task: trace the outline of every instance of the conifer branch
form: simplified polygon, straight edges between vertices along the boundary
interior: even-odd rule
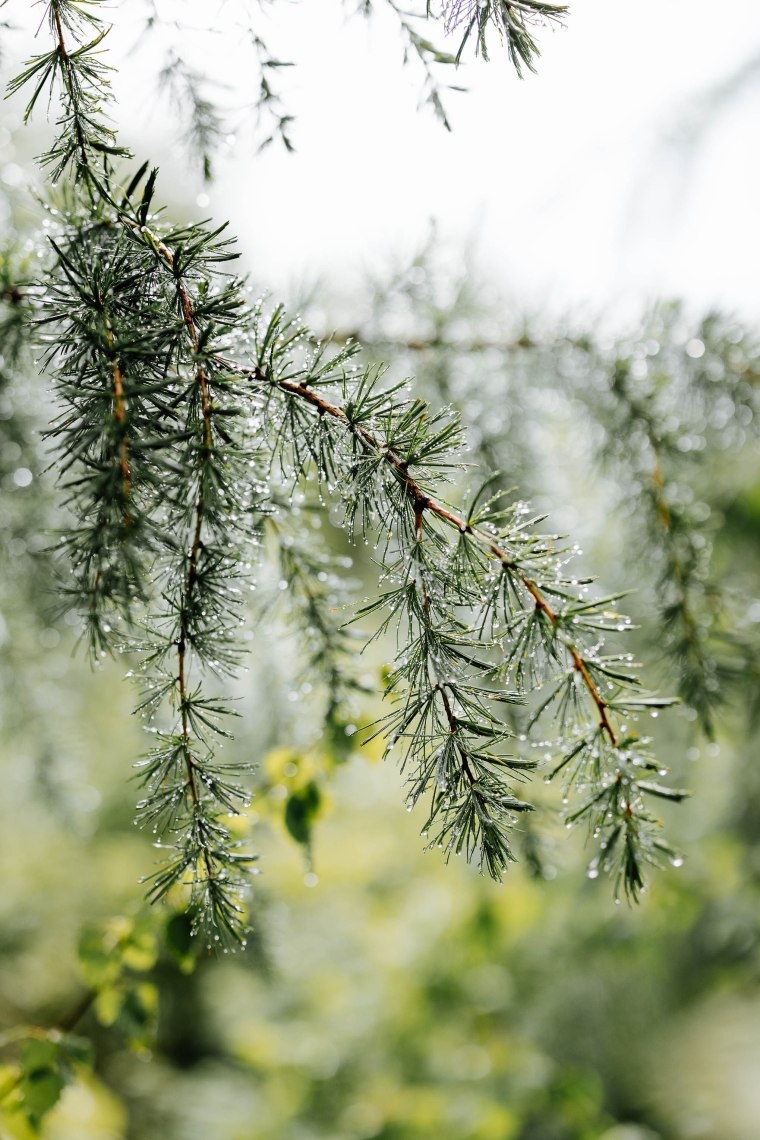
[[[606,659],[579,647],[568,632],[574,623],[592,629],[625,628],[628,620],[603,608],[605,602],[569,605],[566,584],[553,570],[549,587],[541,587],[532,568],[553,557],[551,547],[526,539],[523,523],[504,532],[527,547],[528,561],[506,547],[490,524],[456,512],[434,495],[410,468],[436,454],[435,444],[425,445],[427,429],[435,440],[439,417],[432,417],[429,430],[425,405],[414,401],[409,408],[392,402],[394,389],[376,391],[376,380],[366,373],[350,381],[324,364],[319,349],[313,368],[294,366],[290,353],[306,333],[293,331],[277,312],[262,335],[257,367],[248,370],[225,358],[227,367],[308,406],[314,414],[306,420],[292,410],[282,413],[301,442],[293,453],[297,472],[310,457],[330,451],[318,464],[342,485],[351,518],[357,510],[368,526],[371,511],[396,520],[397,541],[404,545],[404,510],[409,510],[411,551],[398,589],[364,608],[365,615],[386,604],[398,617],[407,608],[410,622],[420,628],[420,646],[407,665],[405,648],[390,687],[405,679],[411,685],[404,709],[387,718],[392,743],[402,735],[410,736],[409,756],[422,766],[413,781],[412,803],[431,783],[430,750],[438,738],[427,722],[436,717],[432,701],[443,698],[443,713],[465,786],[473,772],[471,742],[461,742],[460,723],[472,730],[474,722],[460,719],[448,695],[452,683],[441,674],[441,661],[456,659],[479,672],[489,667],[452,640],[453,628],[439,628],[437,591],[452,593],[450,604],[472,606],[489,578],[488,563],[497,564],[512,588],[529,596],[533,612],[510,605],[498,642],[515,638],[511,648],[505,644],[508,662],[525,678],[524,646],[537,636],[554,667],[566,659],[570,669],[544,703],[575,707],[572,679],[576,675],[596,711],[597,727],[565,742],[566,752],[553,771],[566,774],[567,784],[598,788],[568,820],[586,818],[603,838],[603,866],[618,873],[625,890],[635,896],[642,884],[641,864],[671,850],[652,830],[653,821],[642,805],[643,794],[679,798],[685,794],[642,780],[635,769],[656,767],[648,754],[647,741],[628,731],[621,736],[610,718],[613,708],[635,718],[637,711],[656,710],[671,702],[637,691],[623,658]],[[500,815],[462,813],[462,800],[450,808],[435,797],[428,826],[437,815],[458,814],[458,828],[445,819],[440,834],[449,849],[479,852],[480,864],[498,877],[512,855],[503,830],[511,813],[529,806],[502,792],[501,801],[511,806]],[[428,516],[456,535],[456,544],[481,549],[482,560],[442,542],[441,532],[424,522]],[[420,458],[393,443],[396,432],[412,423]],[[474,580],[457,584],[448,560],[453,556],[475,568]],[[350,445],[351,462],[325,423],[338,423]],[[362,467],[378,478],[380,467],[390,470],[391,482],[378,486],[363,476]],[[344,404],[339,404],[318,389],[330,384],[344,388]],[[482,690],[468,689],[473,706],[483,715]],[[502,741],[508,733],[479,724],[477,730]],[[615,689],[613,698],[602,697],[600,681]],[[393,558],[388,573],[396,574],[405,561]],[[451,444],[456,430],[447,428],[439,433]],[[351,349],[338,354],[339,367],[353,355]],[[512,700],[509,694],[494,692],[489,699]],[[514,770],[518,763],[501,757],[500,764]],[[558,611],[546,588],[565,604]],[[529,665],[527,676],[539,681],[535,666]],[[601,741],[611,750],[602,764]],[[419,606],[412,602],[409,590],[420,596]],[[277,372],[287,355],[286,375]],[[465,678],[456,687],[461,702]],[[410,727],[418,717],[422,725],[411,733]],[[433,560],[424,551],[432,542]],[[286,438],[277,425],[276,440]],[[351,485],[360,493],[354,503]],[[370,425],[383,424],[382,434]],[[480,640],[483,653],[490,643]],[[477,775],[471,787],[479,791]]]
[[[509,57],[519,77],[523,77],[523,66],[535,72],[535,59],[540,53],[532,30],[537,26],[551,22],[560,23],[567,11],[567,6],[538,0],[444,0],[443,17],[447,32],[451,33],[458,29],[464,29],[456,58],[458,62],[471,36],[475,37],[476,51],[488,60],[488,46],[487,37],[489,26],[493,26],[500,40],[505,41]],[[428,1],[428,11],[432,4]]]
[[[642,431],[649,453],[648,481],[652,523],[659,534],[659,542],[664,560],[661,583],[664,594],[662,602],[663,616],[678,673],[680,696],[697,711],[703,729],[710,738],[713,734],[715,709],[720,697],[718,664],[710,647],[710,630],[715,624],[718,609],[705,609],[705,600],[717,599],[717,591],[706,582],[706,554],[697,550],[697,531],[679,525],[674,507],[668,496],[664,467],[666,444],[656,409],[643,397],[637,397],[631,389],[628,368],[621,360],[614,369],[610,389],[623,408],[630,424]],[[699,617],[695,606],[695,595],[698,591],[702,598]]]
[[[302,512],[312,509],[313,504],[308,501],[288,514],[284,509],[267,517],[267,528],[274,537],[282,587],[278,591],[285,603],[290,618],[307,649],[302,678],[313,688],[317,684],[326,689],[325,723],[338,739],[345,730],[353,696],[373,691],[360,677],[359,640],[340,618],[346,608],[345,593],[349,584],[341,573],[350,567],[351,559],[331,558],[315,545],[313,533],[306,538],[301,532]]]
[[[139,654],[144,693],[138,710],[149,719],[157,744],[138,765],[146,796],[138,803],[138,820],[157,834],[166,859],[149,881],[152,901],[187,892],[194,929],[211,945],[245,940],[244,901],[252,856],[241,850],[223,818],[245,808],[244,765],[220,765],[215,752],[231,711],[225,698],[206,695],[207,678],[236,672],[246,561],[272,505],[267,477],[278,468],[297,484],[314,477],[344,504],[346,532],[377,535],[385,589],[358,611],[362,620],[380,618],[373,637],[396,625],[398,654],[388,687],[392,708],[376,729],[403,746],[410,807],[426,796],[432,843],[473,860],[496,879],[513,859],[511,833],[531,806],[513,790],[537,764],[505,750],[513,734],[499,708],[532,699],[531,724],[551,710],[561,726],[553,770],[581,800],[567,814],[568,825],[582,819],[600,842],[599,864],[634,899],[644,885],[644,866],[672,853],[647,805],[651,797],[679,800],[685,793],[648,779],[659,768],[647,745],[625,722],[670,702],[642,691],[627,656],[601,654],[603,634],[631,625],[613,607],[617,597],[588,601],[584,585],[567,576],[558,536],[540,536],[524,504],[508,504],[490,476],[465,512],[450,506],[442,491],[461,469],[458,416],[406,396],[403,385],[381,386],[382,370],[354,367],[355,348],[305,351],[309,335],[276,310],[269,321],[243,301],[242,286],[224,267],[236,256],[222,228],[162,226],[153,210],[157,172],[143,164],[124,189],[117,185],[95,91],[105,81],[92,53],[105,34],[96,13],[75,0],[50,0],[48,11],[55,48],[15,84],[37,83],[28,114],[41,88],[59,81],[66,114],[48,160],[86,186],[88,202],[69,202],[40,319],[64,409],[51,434],[62,446],[68,504],[76,520],[65,543],[76,570],[70,596],[91,616],[91,639],[100,652],[126,646]],[[305,613],[319,611],[327,595],[308,583],[308,560],[292,556]],[[332,655],[331,701],[337,691],[342,644],[327,621],[316,623],[317,634]],[[97,32],[94,42],[69,49],[64,32],[82,41],[85,24]],[[505,5],[514,24],[537,5]],[[151,725],[168,708],[173,722],[157,731]],[[253,344],[253,366],[234,360]]]
[[[360,341],[368,352],[399,353],[421,358],[415,368],[430,389],[459,402],[468,418],[479,405],[483,371],[498,369],[499,380],[510,385],[510,407],[519,407],[520,387],[515,380],[527,374],[531,386],[542,384],[544,375],[562,378],[566,398],[580,401],[599,428],[601,459],[609,469],[612,456],[626,495],[620,506],[630,510],[632,492],[639,495],[634,526],[645,522],[648,558],[646,571],[656,571],[653,583],[666,635],[659,644],[678,680],[678,695],[697,712],[703,730],[711,736],[719,707],[731,700],[732,692],[757,675],[758,649],[750,630],[743,630],[735,587],[724,573],[718,581],[709,567],[713,543],[718,537],[701,502],[690,506],[684,500],[696,472],[683,470],[690,464],[690,439],[721,449],[742,447],[742,436],[757,433],[757,344],[737,323],[713,312],[690,334],[678,306],[663,306],[653,313],[635,340],[623,335],[615,346],[602,347],[592,335],[570,331],[548,335],[525,326],[502,337],[461,333],[463,316],[473,304],[475,287],[457,279],[452,292],[426,248],[413,262],[421,281],[402,271],[386,286],[378,287],[370,326],[336,334],[336,341]],[[476,432],[476,451],[487,467],[498,467],[505,448],[520,448],[520,439],[500,439],[490,403],[487,415],[469,419]],[[387,326],[383,313],[392,301],[414,307],[413,314],[404,307],[392,309],[398,327],[399,316],[405,316],[410,330],[401,335]],[[467,362],[472,353],[492,356],[482,362],[476,384],[469,386]],[[631,366],[648,368],[663,378],[654,386],[650,378],[635,376]],[[489,325],[489,311],[480,303],[475,311]]]
[[[345,411],[302,384],[280,379],[272,382],[264,371],[256,368],[250,372],[236,367],[229,361],[224,361],[235,371],[264,383],[273,382],[283,391],[315,407],[318,414],[332,417],[358,436],[366,447],[390,467],[408,495],[415,512],[415,532],[421,541],[423,514],[427,511],[439,518],[460,534],[468,535],[509,572],[514,572],[533,600],[536,608],[557,631],[562,627],[562,620],[549,604],[535,580],[526,573],[509,553],[504,550],[487,534],[428,495],[409,472],[407,463],[401,459],[384,443],[363,427],[352,425]],[[572,642],[564,641],[565,645],[599,715],[599,725],[614,748],[618,747],[617,735],[609,720],[607,703],[601,695],[589,672],[587,662]]]
[[[82,146],[75,179],[85,179],[96,222],[83,226],[76,216],[64,241],[54,244],[62,279],[52,287],[42,322],[53,329],[48,352],[71,404],[53,433],[65,440],[69,465],[89,467],[93,474],[71,479],[70,504],[81,508],[86,487],[96,524],[68,539],[69,553],[83,570],[71,594],[89,597],[90,641],[102,651],[114,647],[113,627],[100,616],[115,601],[130,632],[134,624],[133,604],[140,599],[148,605],[142,669],[147,688],[139,709],[152,718],[167,697],[178,715],[179,732],[159,733],[159,744],[140,765],[148,794],[138,805],[139,820],[174,836],[168,864],[151,878],[150,898],[160,899],[172,889],[188,887],[194,926],[210,944],[245,940],[244,892],[252,857],[239,851],[219,813],[236,813],[248,796],[230,777],[233,769],[215,764],[208,735],[227,735],[216,722],[229,711],[223,699],[210,699],[189,686],[190,662],[224,673],[233,667],[238,655],[232,643],[232,622],[241,597],[232,583],[239,574],[239,558],[229,539],[238,530],[235,511],[254,508],[252,494],[239,488],[244,449],[225,426],[233,409],[214,403],[212,385],[221,397],[228,386],[207,364],[208,351],[223,340],[240,303],[238,283],[231,281],[214,293],[208,288],[219,263],[231,259],[218,232],[176,231],[179,244],[173,251],[146,226],[157,172],[149,174],[138,205],[132,201],[147,173],[147,163],[139,170],[117,204],[106,155],[96,170],[89,148]],[[72,0],[52,0],[48,10],[57,55],[72,71],[63,81],[64,100],[73,113],[65,127],[80,142],[78,80],[87,49],[68,50],[63,29],[78,31],[83,18],[97,27],[98,19]],[[112,309],[142,307],[145,327],[130,344],[116,340]],[[104,398],[99,379],[104,365],[109,370],[108,418],[113,427],[103,431],[97,420]],[[159,598],[143,587],[148,574],[162,581]],[[170,459],[168,450],[179,445],[185,466]],[[114,497],[111,470],[121,475],[120,495]],[[146,409],[159,413],[147,436]],[[138,501],[132,493],[135,470],[139,470]],[[82,376],[93,394],[81,400]],[[42,77],[52,84],[56,73],[54,64]],[[182,375],[190,368],[194,379],[189,387]],[[132,356],[132,368],[124,368],[123,355]],[[177,656],[174,670],[168,664],[170,650]],[[133,525],[138,504],[141,527]],[[66,135],[54,145],[66,149]]]
[[[51,181],[56,182],[73,164],[75,180],[89,182],[93,174],[93,161],[98,156],[102,159],[128,156],[129,152],[116,144],[114,132],[107,120],[102,104],[110,98],[109,69],[100,59],[98,49],[108,31],[91,5],[78,0],[46,0],[46,14],[53,42],[52,50],[30,58],[22,72],[8,84],[10,96],[30,84],[34,90],[25,110],[24,121],[29,120],[42,93],[47,87],[51,93],[57,81],[61,84],[63,115],[58,123],[60,134],[41,160],[50,170]],[[67,31],[78,40],[77,48],[70,50],[66,44]],[[91,42],[83,42],[87,31],[96,33]]]

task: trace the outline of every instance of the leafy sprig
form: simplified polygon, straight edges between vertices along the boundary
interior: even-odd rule
[[[91,180],[98,158],[128,157],[128,149],[116,144],[114,132],[104,108],[111,98],[109,75],[112,69],[101,59],[100,47],[108,31],[97,13],[98,0],[48,0],[46,13],[53,43],[52,49],[31,58],[22,72],[9,83],[8,91],[10,95],[31,86],[32,92],[25,109],[24,120],[29,120],[41,95],[47,91],[50,97],[57,86],[61,92],[62,116],[58,121],[59,135],[41,160],[49,169],[51,180],[55,182],[71,169],[76,179]],[[69,49],[66,42],[67,33],[76,43],[76,47]]]
[[[525,67],[534,72],[536,57],[540,54],[535,37],[535,29],[544,24],[561,22],[567,10],[567,6],[538,0],[444,0],[443,15],[447,33],[459,32],[462,37],[455,59],[460,60],[470,38],[474,38],[477,53],[488,59],[488,28],[493,28],[501,41],[505,43],[509,58],[520,78]]]

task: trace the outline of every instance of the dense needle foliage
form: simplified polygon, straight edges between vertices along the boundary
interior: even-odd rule
[[[101,55],[105,30],[97,4],[51,0],[45,12],[51,43],[10,86],[13,93],[28,90],[27,119],[42,97],[61,100],[58,135],[41,161],[59,181],[49,280],[34,291],[37,329],[60,408],[49,432],[71,525],[61,541],[64,598],[81,614],[93,653],[129,652],[143,691],[138,705],[156,742],[137,767],[144,789],[137,820],[156,834],[165,861],[148,880],[151,900],[186,891],[189,914],[209,945],[246,940],[245,895],[253,858],[226,822],[248,802],[241,769],[218,758],[232,711],[216,680],[239,668],[243,590],[256,575],[263,529],[278,537],[295,488],[335,500],[349,536],[372,542],[380,567],[380,593],[359,607],[355,621],[397,636],[398,656],[388,679],[389,712],[376,728],[400,754],[410,809],[422,799],[426,816],[422,832],[447,855],[463,853],[497,880],[514,858],[511,834],[532,806],[522,787],[537,762],[523,754],[517,735],[551,719],[557,727],[543,763],[545,777],[563,781],[568,826],[581,821],[598,843],[589,874],[611,873],[617,890],[635,898],[644,885],[646,865],[674,855],[650,804],[686,794],[668,786],[636,719],[671,702],[641,689],[631,655],[604,642],[631,627],[612,596],[597,598],[572,567],[572,552],[558,535],[539,533],[540,518],[504,491],[498,473],[466,473],[475,490],[460,508],[455,503],[463,472],[460,417],[449,407],[438,411],[416,395],[410,382],[385,382],[382,369],[356,364],[356,347],[317,343],[278,307],[268,313],[229,271],[235,250],[223,230],[204,223],[172,227],[156,206],[156,174],[146,162],[132,174],[105,115],[109,70]],[[306,604],[308,636],[322,635],[317,666],[329,672],[332,704],[350,665],[329,619],[320,617],[321,592],[302,588],[310,572],[291,547],[283,553],[283,569]],[[518,62],[531,62],[523,25],[529,15],[549,15],[541,6],[486,5],[467,15],[481,40],[488,19],[500,20]],[[465,14],[450,6],[446,19],[456,24]],[[528,712],[519,712],[521,701],[537,692]]]

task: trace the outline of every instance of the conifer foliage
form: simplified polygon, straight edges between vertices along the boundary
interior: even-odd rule
[[[142,785],[137,821],[155,835],[163,862],[147,882],[152,901],[184,890],[194,929],[210,946],[246,942],[246,893],[254,857],[235,837],[229,819],[248,803],[244,769],[219,759],[232,714],[222,679],[239,670],[246,589],[257,581],[265,532],[273,538],[317,668],[325,671],[331,713],[357,684],[351,639],[330,614],[318,556],[289,539],[287,518],[294,489],[340,507],[348,535],[370,541],[381,569],[378,593],[357,608],[354,621],[372,637],[393,633],[399,649],[388,679],[388,713],[368,734],[382,733],[401,759],[410,810],[422,800],[427,841],[448,855],[461,853],[498,880],[514,858],[513,833],[532,806],[523,788],[536,765],[522,743],[535,724],[555,724],[541,774],[563,783],[567,824],[585,824],[598,846],[588,873],[608,872],[618,892],[637,898],[648,866],[674,857],[651,805],[686,794],[668,786],[636,719],[671,702],[640,687],[634,661],[618,644],[630,625],[614,596],[598,598],[572,568],[572,551],[558,535],[540,533],[541,519],[503,490],[498,473],[464,474],[460,418],[417,397],[411,383],[389,383],[379,367],[358,365],[356,346],[318,343],[278,306],[269,312],[233,274],[234,246],[223,230],[204,222],[174,227],[157,204],[157,171],[144,163],[134,170],[107,117],[108,79],[101,5],[91,0],[50,0],[45,7],[49,44],[10,85],[12,93],[27,91],[26,118],[50,98],[60,103],[57,136],[42,160],[57,188],[49,275],[34,289],[35,325],[59,408],[49,434],[70,526],[60,542],[64,603],[78,610],[93,654],[128,653],[141,689],[139,704],[154,744],[136,766]],[[531,21],[560,13],[552,4],[448,4],[442,17],[484,43],[489,20],[505,34],[515,66],[532,65]],[[458,506],[460,487],[469,480],[477,489]]]
[[[535,71],[535,58],[539,53],[534,34],[536,26],[550,21],[559,22],[567,11],[567,6],[536,0],[447,0],[444,6],[444,18],[448,32],[458,30],[462,37],[457,56],[459,60],[471,36],[475,38],[476,50],[488,59],[487,37],[489,28],[495,29],[500,40],[506,44],[509,57],[518,74],[522,76],[522,68],[527,67],[530,71]]]

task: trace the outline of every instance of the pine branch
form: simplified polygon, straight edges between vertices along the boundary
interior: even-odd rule
[[[219,110],[205,92],[203,77],[185,62],[172,47],[169,52],[164,66],[159,74],[159,85],[168,92],[175,111],[185,115],[187,124],[184,137],[184,141],[190,151],[199,156],[204,180],[209,183],[213,178],[213,156],[223,132],[223,123]]]
[[[395,626],[400,649],[389,682],[390,711],[376,730],[404,747],[410,806],[428,796],[432,843],[475,860],[496,879],[513,859],[511,833],[532,806],[514,792],[535,763],[506,751],[512,732],[500,710],[542,690],[532,721],[551,711],[561,727],[554,771],[580,799],[567,821],[584,820],[601,843],[601,864],[632,898],[644,887],[644,865],[671,853],[646,805],[650,797],[680,799],[684,794],[648,779],[658,765],[626,721],[670,703],[641,691],[628,657],[601,655],[602,634],[629,625],[612,607],[617,599],[586,600],[585,587],[564,573],[565,553],[556,536],[539,536],[524,504],[509,505],[489,477],[464,512],[449,505],[443,491],[460,473],[461,424],[450,408],[435,412],[400,384],[382,387],[380,369],[355,369],[355,349],[304,351],[309,335],[277,310],[268,322],[244,303],[243,286],[226,268],[236,255],[221,228],[163,226],[153,208],[157,172],[143,164],[124,189],[117,185],[107,148],[98,147],[95,93],[101,75],[88,55],[104,35],[97,13],[71,0],[52,0],[48,12],[55,49],[23,82],[59,83],[67,115],[53,152],[73,156],[73,179],[86,185],[88,202],[69,204],[41,320],[64,409],[52,432],[62,448],[67,501],[77,520],[65,542],[75,567],[72,595],[90,616],[91,638],[101,653],[125,643],[140,655],[144,692],[138,710],[152,721],[163,718],[154,749],[138,764],[145,791],[137,818],[160,836],[167,859],[150,880],[150,898],[187,893],[194,927],[211,944],[245,940],[244,898],[252,859],[233,838],[223,816],[244,809],[243,765],[221,765],[214,754],[231,709],[224,697],[207,695],[207,678],[236,672],[245,565],[270,507],[267,474],[278,467],[293,482],[314,477],[343,503],[349,536],[375,534],[383,570],[383,592],[359,611],[363,619],[379,618],[374,637]],[[313,613],[323,612],[327,595],[308,582],[315,563],[289,552],[295,595]],[[330,621],[316,621],[319,636],[336,664],[344,648]],[[84,22],[99,32],[94,42],[69,51],[63,31],[82,37]],[[234,359],[250,342],[256,361],[242,368]]]
[[[336,335],[336,341],[358,340],[371,352],[412,357],[411,365],[429,389],[459,403],[475,431],[474,449],[488,468],[498,467],[504,455],[519,451],[525,433],[506,439],[504,425],[482,394],[488,382],[509,388],[510,421],[520,423],[530,410],[519,406],[522,389],[542,387],[546,376],[601,429],[601,458],[608,468],[613,457],[618,483],[626,490],[619,506],[645,527],[646,572],[655,570],[660,613],[666,636],[659,642],[677,676],[679,696],[698,713],[703,729],[712,735],[716,713],[746,681],[757,676],[758,649],[749,631],[743,630],[736,585],[725,572],[717,579],[710,567],[716,532],[703,504],[684,501],[684,484],[692,486],[695,474],[683,470],[690,464],[691,440],[723,450],[740,448],[757,423],[757,345],[736,322],[713,312],[690,333],[678,306],[663,306],[651,315],[640,333],[604,348],[588,333],[547,331],[520,324],[500,337],[486,334],[495,318],[470,278],[446,279],[426,248],[409,268],[375,287],[370,325]],[[471,355],[483,355],[476,375],[467,369]],[[463,322],[472,311],[472,332]],[[649,368],[650,378],[634,373]],[[536,461],[526,456],[526,467]]]
[[[91,642],[101,652],[113,648],[119,635],[103,617],[114,606],[133,641],[137,601],[147,606],[141,647],[146,691],[139,710],[152,719],[167,699],[178,719],[139,767],[148,795],[139,803],[139,820],[172,837],[167,864],[150,879],[150,895],[155,901],[174,889],[189,889],[194,929],[203,931],[209,945],[245,940],[244,896],[252,857],[242,852],[220,815],[238,812],[248,797],[233,777],[241,771],[216,764],[210,738],[227,734],[217,722],[230,712],[223,698],[208,698],[189,681],[192,666],[226,673],[238,662],[234,634],[239,618],[242,551],[254,538],[261,504],[240,481],[253,459],[245,432],[231,432],[231,417],[248,406],[231,407],[229,382],[214,369],[210,353],[223,347],[241,303],[239,282],[232,280],[210,289],[221,265],[233,257],[220,233],[199,227],[173,231],[173,250],[147,226],[157,173],[142,166],[118,200],[106,155],[97,166],[90,146],[81,145],[74,179],[87,182],[90,219],[74,213],[61,243],[54,243],[59,274],[50,287],[42,323],[50,329],[48,356],[67,406],[52,434],[63,442],[69,504],[84,522],[67,537],[68,552],[79,572],[69,593],[87,605]],[[82,31],[77,5],[52,3],[48,12],[58,60],[69,69],[61,79],[64,102],[75,111],[56,147],[83,139],[77,123],[76,82],[86,49],[67,50],[63,30]],[[118,313],[142,318],[140,333],[120,334]],[[237,510],[248,516],[246,534],[241,533]],[[148,577],[161,583],[159,593],[145,588]],[[97,27],[97,16],[87,12],[87,21]]]
[[[722,669],[717,653],[721,638],[721,612],[726,607],[720,589],[710,581],[710,546],[704,536],[705,526],[690,517],[687,508],[677,506],[666,476],[666,464],[672,457],[673,448],[652,395],[636,394],[627,362],[620,360],[615,366],[611,381],[611,391],[631,430],[642,432],[648,454],[642,478],[649,503],[649,523],[661,557],[661,607],[669,651],[677,670],[679,695],[697,712],[703,731],[711,738],[713,734],[715,713],[723,698],[721,690]]]
[[[93,9],[101,0],[48,0],[46,13],[54,45],[51,51],[32,57],[22,72],[8,84],[8,94],[12,95],[29,84],[34,88],[25,110],[24,121],[29,120],[42,93],[47,88],[51,94],[57,82],[61,85],[63,114],[58,124],[61,132],[40,161],[50,169],[51,180],[56,183],[72,166],[75,180],[90,180],[97,157],[127,157],[129,152],[115,143],[114,132],[106,117],[102,104],[110,99],[109,67],[100,60],[98,50],[108,30]],[[79,41],[77,47],[70,51],[65,44],[66,31]],[[82,43],[84,35],[95,31],[94,39]]]
[[[443,7],[443,17],[447,32],[452,33],[460,28],[464,29],[456,60],[460,60],[470,37],[475,35],[476,51],[488,60],[487,34],[490,24],[495,28],[500,40],[506,43],[509,58],[519,77],[523,77],[523,66],[535,72],[535,59],[540,54],[533,32],[534,28],[550,22],[560,23],[567,11],[567,6],[536,0],[445,0]]]
[[[376,381],[365,373],[352,381],[339,373],[353,354],[338,354],[336,371],[327,368],[319,352],[312,368],[294,369],[290,355],[304,334],[282,325],[277,313],[260,339],[257,367],[246,372],[257,383],[277,389],[315,413],[302,418],[289,406],[282,412],[297,437],[292,457],[296,470],[305,471],[309,458],[330,450],[330,462],[319,462],[348,501],[348,526],[359,512],[365,527],[373,514],[393,521],[397,542],[411,546],[407,561],[394,555],[389,570],[399,581],[398,587],[364,609],[367,616],[384,604],[398,620],[407,613],[402,642],[407,647],[391,685],[409,682],[409,700],[387,725],[395,738],[409,738],[408,754],[420,764],[414,800],[432,783],[429,742],[450,752],[435,728],[432,702],[440,692],[449,737],[458,733],[460,724],[497,742],[505,738],[504,728],[489,724],[480,689],[454,686],[459,703],[476,709],[480,724],[453,712],[447,683],[440,680],[440,662],[458,662],[485,673],[489,668],[470,651],[466,626],[442,614],[440,627],[431,618],[441,605],[430,600],[449,593],[449,606],[473,606],[490,574],[490,564],[496,563],[519,603],[505,607],[500,642],[513,637],[510,662],[519,657],[518,674],[536,637],[553,665],[568,661],[561,687],[572,688],[576,677],[596,713],[597,726],[569,744],[554,772],[569,768],[568,785],[595,779],[603,784],[574,817],[591,819],[593,827],[606,835],[605,865],[618,871],[626,890],[635,896],[642,883],[640,862],[670,851],[651,828],[653,822],[642,802],[642,794],[655,794],[639,779],[636,768],[653,769],[646,742],[615,730],[612,710],[631,716],[665,706],[671,702],[640,692],[621,658],[603,659],[597,651],[582,650],[568,634],[574,623],[595,631],[626,626],[619,614],[584,601],[568,606],[567,582],[557,576],[541,588],[533,568],[556,558],[552,549],[525,535],[525,522],[514,522],[504,533],[528,550],[523,557],[502,544],[487,509],[481,525],[475,516],[461,515],[427,491],[424,476],[437,468],[440,420],[432,416],[431,437],[427,437],[425,406],[415,402],[410,407],[392,404],[394,390],[376,391]],[[502,831],[497,841],[487,833],[496,821],[489,815],[473,821],[471,810],[451,846],[479,854],[480,863],[497,876],[511,856]],[[342,385],[346,402],[341,406],[316,389],[329,385]],[[351,448],[346,455],[324,423],[339,424]],[[457,535],[455,548],[444,542],[439,530],[425,522],[428,517]],[[466,780],[472,741],[467,741],[457,787]],[[474,572],[459,583],[451,568],[454,559]],[[616,688],[612,700],[601,696],[601,681]],[[278,360],[287,355],[289,376],[278,374]],[[429,661],[437,677],[425,693]],[[277,439],[289,440],[279,426],[273,427]],[[551,593],[564,602],[564,609],[548,600]],[[528,596],[533,609],[527,610],[518,595]],[[535,667],[529,666],[525,679],[535,681]],[[506,768],[516,763],[502,757],[497,762]],[[384,467],[391,474],[384,484],[379,473]],[[424,478],[410,472],[419,463]],[[382,424],[383,435],[366,424]],[[512,699],[502,692],[487,699]],[[431,815],[445,810],[439,801]],[[483,756],[476,762],[482,778]],[[452,431],[445,429],[448,450]],[[601,752],[610,766],[605,773]],[[424,546],[433,546],[432,560]],[[227,360],[234,371],[246,373]]]

